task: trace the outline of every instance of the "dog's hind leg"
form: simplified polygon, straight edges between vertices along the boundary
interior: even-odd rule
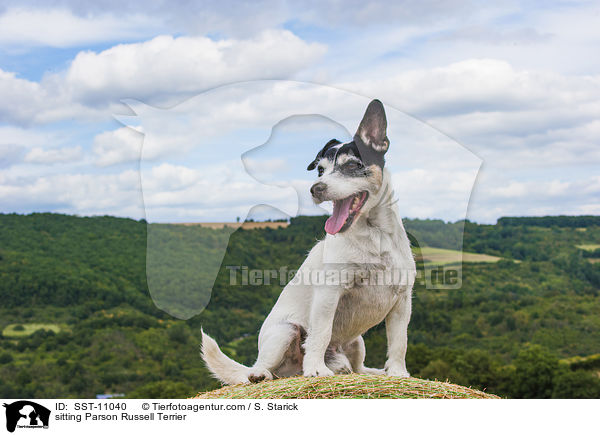
[[[364,366],[364,361],[366,354],[366,350],[363,337],[359,335],[357,338],[343,346],[343,350],[351,364],[353,372],[361,374],[368,374],[381,375],[386,373],[384,369],[369,368]]]
[[[297,325],[287,322],[281,322],[266,326],[266,323],[261,330],[258,343],[259,351],[257,360],[254,365],[250,368],[248,380],[254,383],[262,381],[266,379],[273,379],[273,374],[277,375],[279,373],[274,373],[276,369],[286,364],[292,353],[294,353],[292,347],[296,347],[300,348],[300,344],[305,335],[304,329]],[[298,363],[301,364],[301,358]]]

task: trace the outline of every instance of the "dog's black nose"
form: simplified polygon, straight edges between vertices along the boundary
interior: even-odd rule
[[[311,194],[315,197],[317,197],[321,195],[325,192],[326,188],[326,184],[320,182],[313,185],[310,190]]]

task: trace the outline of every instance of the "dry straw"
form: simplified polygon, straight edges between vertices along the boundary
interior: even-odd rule
[[[326,377],[309,378],[301,377],[285,378],[253,384],[244,384],[229,386],[197,395],[196,398],[205,399],[297,399],[326,398],[355,398],[359,399],[376,398],[439,398],[472,399],[476,398],[497,399],[497,396],[473,389],[449,383],[410,378],[406,379],[382,376],[349,374]]]

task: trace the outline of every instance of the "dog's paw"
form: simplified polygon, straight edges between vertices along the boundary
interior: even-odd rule
[[[308,377],[316,377],[333,376],[334,372],[324,365],[320,366],[312,367],[305,367],[303,371],[303,376]]]
[[[409,372],[403,367],[388,366],[385,370],[385,374],[388,376],[398,377],[405,378],[409,378],[410,376]]]
[[[256,383],[261,382],[265,380],[270,380],[274,379],[270,371],[265,369],[254,369],[249,373],[248,377],[248,381],[251,383]]]
[[[403,360],[401,363],[388,361],[385,365],[385,372],[387,376],[391,376],[405,378],[409,378],[410,376],[409,372],[406,370],[406,366]]]

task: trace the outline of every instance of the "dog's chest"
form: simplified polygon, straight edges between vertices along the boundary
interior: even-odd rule
[[[352,339],[384,320],[387,315],[398,301],[399,295],[407,290],[406,282],[402,281],[401,261],[395,252],[387,251],[369,259],[371,263],[355,264],[353,284],[346,288],[339,301],[334,320],[333,331],[333,339],[337,339],[341,342]]]
[[[357,285],[345,291],[339,301],[334,320],[332,335],[332,339],[336,341],[343,342],[350,340],[362,334],[372,327],[384,320],[397,301],[400,289],[398,286]]]
[[[414,265],[412,258],[404,258],[402,252],[390,237],[376,237],[370,235],[361,239],[361,244],[353,240],[335,239],[325,246],[325,254],[330,253],[335,254],[325,259],[333,263],[334,259],[352,269],[354,280],[345,283],[345,289],[339,300],[333,324],[332,337],[333,342],[343,343],[365,333],[369,329],[384,320],[387,315],[405,292],[410,292],[411,283],[407,281],[409,271]]]

